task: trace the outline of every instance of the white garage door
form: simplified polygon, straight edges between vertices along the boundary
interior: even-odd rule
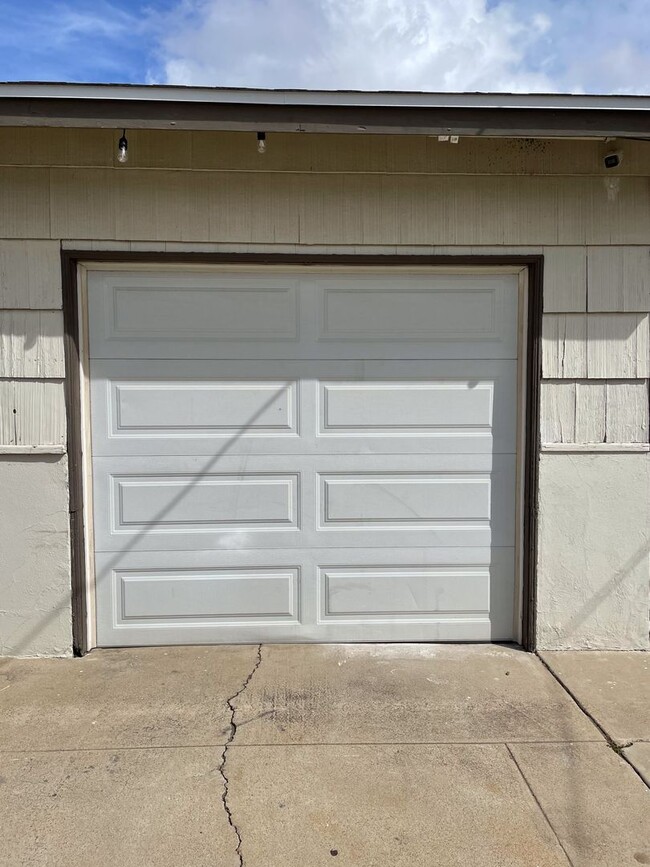
[[[513,638],[518,275],[495,272],[469,273],[398,269],[229,269],[205,271],[89,271],[88,299],[97,628],[98,645],[278,641],[505,640]]]

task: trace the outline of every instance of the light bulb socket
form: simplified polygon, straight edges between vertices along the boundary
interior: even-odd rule
[[[121,164],[127,162],[128,158],[128,141],[126,137],[125,131],[124,129],[121,137],[118,142],[118,160]]]
[[[259,154],[265,153],[266,149],[266,136],[265,132],[257,132],[257,146]]]

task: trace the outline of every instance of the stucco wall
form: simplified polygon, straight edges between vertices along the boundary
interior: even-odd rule
[[[71,655],[70,566],[67,457],[63,456],[20,456],[0,455],[0,563],[2,591],[0,595],[0,654],[16,656]]]
[[[586,646],[638,647],[647,644],[648,554],[640,544],[639,515],[647,515],[649,493],[635,467],[647,467],[650,281],[650,142],[625,142],[622,167],[614,172],[603,170],[604,142],[462,140],[455,146],[426,137],[269,135],[267,154],[259,156],[253,133],[130,132],[129,164],[116,164],[117,130],[0,129],[0,452],[6,468],[19,451],[62,453],[65,438],[63,332],[59,255],[61,248],[122,250],[469,254],[538,253],[545,256],[542,418],[543,449],[540,484],[539,638],[545,647]],[[13,581],[11,632],[21,636],[20,653],[60,653],[69,648],[69,607],[60,610],[46,631],[38,632],[43,613],[32,606],[37,597],[50,606],[50,557],[44,548],[31,545],[29,577],[13,582],[14,566],[0,571],[0,582]],[[608,521],[619,550],[640,555],[623,593],[616,579],[625,563],[600,541]],[[31,526],[32,504],[9,488],[13,527]],[[64,462],[42,457],[43,485],[59,491]],[[51,525],[60,552],[69,545],[67,522]],[[1,564],[8,545],[15,555],[14,533],[2,536]],[[607,481],[607,496],[595,507],[599,477]],[[588,557],[579,540],[584,536],[596,543]],[[623,499],[632,519],[619,521]],[[40,465],[33,454],[25,479]],[[590,519],[569,504],[578,498]],[[563,550],[564,537],[574,539],[574,548]],[[583,617],[589,600],[598,613]]]
[[[541,455],[540,477],[538,583],[538,642],[542,649],[584,648],[597,649],[626,647],[632,649],[648,648],[648,559],[650,551],[650,456],[646,454],[602,454],[568,453]]]

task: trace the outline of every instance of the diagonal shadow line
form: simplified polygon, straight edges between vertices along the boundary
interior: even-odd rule
[[[153,527],[187,496],[192,489],[207,475],[212,471],[220,459],[252,428],[255,423],[273,404],[291,384],[291,380],[283,384],[279,390],[274,392],[237,431],[234,435],[227,440],[217,452],[210,456],[206,464],[197,472],[193,474],[190,482],[155,515],[148,521],[146,526],[131,538],[107,564],[105,568],[105,574],[109,575],[125,554],[132,552]],[[71,594],[66,593],[55,607],[48,611],[35,627],[22,637],[12,648],[12,656],[18,656],[33,640],[43,630],[70,605]],[[95,576],[96,587],[100,580]]]
[[[598,592],[591,596],[588,600],[569,620],[562,629],[569,636],[602,604],[612,595],[624,580],[647,555],[650,551],[650,540],[641,545],[637,550],[615,573]]]

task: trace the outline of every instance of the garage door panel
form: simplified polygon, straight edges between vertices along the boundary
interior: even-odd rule
[[[207,552],[173,553],[158,556],[143,552],[97,555],[99,617],[99,640],[106,644],[248,641],[258,632],[261,640],[351,641],[358,640],[501,640],[511,636],[513,611],[511,603],[491,613],[491,601],[502,585],[511,586],[510,574],[513,566],[514,549],[472,549],[470,562],[464,562],[464,549],[341,549],[335,553],[329,548],[273,552],[274,566],[262,566],[266,552],[225,552],[216,567]],[[310,587],[318,588],[314,599]]]
[[[512,361],[464,362],[269,362],[263,366],[266,379],[261,379],[259,362],[210,362],[94,361],[92,365],[93,449],[96,455],[212,454],[222,450],[228,454],[320,454],[366,452],[513,453],[515,449],[515,409],[512,399],[516,381],[516,364]]]
[[[498,275],[431,272],[417,276],[413,272],[389,275],[383,269],[363,276],[341,273],[333,277],[314,269],[298,276],[290,270],[273,277],[269,268],[265,274],[255,270],[236,274],[96,272],[89,283],[90,349],[92,358],[207,359],[300,359],[377,358],[388,359],[417,359],[516,358],[517,320],[512,297],[517,288],[517,275]]]
[[[206,463],[202,458],[150,457],[145,473],[140,458],[96,458],[95,465],[96,550],[103,551],[119,550],[124,544],[139,550],[167,550],[319,547],[323,545],[377,547],[425,545],[459,546],[514,545],[514,504],[510,493],[514,488],[514,456],[414,455],[338,455],[334,456],[302,456],[299,466],[292,456],[221,457]]]

